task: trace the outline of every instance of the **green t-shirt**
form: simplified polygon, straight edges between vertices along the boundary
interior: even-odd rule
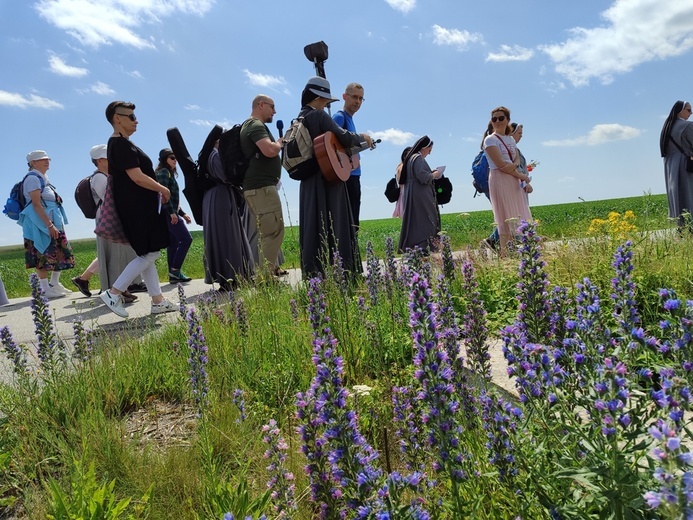
[[[251,157],[249,165],[244,178],[243,187],[244,190],[257,189],[277,184],[280,179],[281,173],[281,159],[280,155],[273,157],[266,157],[259,150],[255,143],[263,138],[268,137],[272,142],[276,141],[265,124],[259,120],[253,118],[244,123],[240,133],[241,149],[246,157]]]

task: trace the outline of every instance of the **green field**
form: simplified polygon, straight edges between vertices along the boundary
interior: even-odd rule
[[[640,229],[661,229],[674,227],[667,217],[667,204],[665,195],[647,195],[638,197],[532,207],[533,216],[540,222],[539,231],[548,240],[570,239],[585,235],[593,218],[605,219],[611,210],[622,214],[629,209],[637,215],[636,226]],[[474,247],[492,231],[493,217],[491,210],[465,213],[443,213],[442,218],[442,229],[450,238],[453,250]],[[10,246],[0,248],[0,272],[10,299],[29,295],[28,277],[30,273],[24,267],[23,248]],[[385,239],[388,235],[397,241],[401,224],[401,219],[389,218],[362,222],[359,241],[363,259],[367,241],[373,242],[375,253],[383,256]],[[204,251],[202,231],[193,231],[193,242],[184,266],[185,273],[194,278],[202,278],[204,274],[202,260]],[[65,274],[71,277],[82,272],[94,258],[96,248],[94,239],[71,240],[77,263],[75,269]],[[298,246],[298,226],[286,228],[283,247],[286,268],[296,268],[300,266]],[[167,280],[165,251],[157,263],[160,279]],[[91,282],[91,287],[98,287],[98,275]],[[64,285],[72,289],[69,279]]]

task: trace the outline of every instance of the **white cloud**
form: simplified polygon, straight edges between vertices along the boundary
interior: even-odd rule
[[[454,46],[458,48],[458,50],[465,50],[469,44],[484,41],[481,35],[477,33],[471,33],[465,30],[451,29],[447,29],[437,25],[432,25],[433,35],[433,43],[442,46]]]
[[[111,89],[109,85],[100,81],[98,81],[86,89],[79,90],[80,93],[93,93],[99,95],[111,95],[115,94],[115,90]]]
[[[195,104],[189,104],[183,107],[186,110],[199,110],[200,108],[200,106]]]
[[[383,131],[367,132],[374,139],[380,139],[384,142],[389,142],[393,144],[405,146],[413,144],[417,136],[412,133],[403,131],[398,129],[391,128]]]
[[[153,23],[161,23],[161,19],[179,13],[202,16],[211,9],[216,0],[39,0],[34,7],[38,13],[49,23],[73,36],[83,45],[95,48],[104,45],[122,44],[140,49],[156,47],[148,37],[136,33],[141,26]]]
[[[198,126],[207,127],[211,128],[216,125],[222,126],[223,128],[227,129],[232,127],[234,123],[227,121],[229,120],[217,121],[217,122],[209,120],[203,119],[195,119],[190,121],[190,123]]]
[[[55,109],[60,109],[64,108],[62,104],[53,100],[32,94],[25,96],[21,94],[0,90],[0,106],[13,106],[24,109],[27,108]]]
[[[528,61],[535,55],[533,50],[516,45],[512,46],[506,45],[501,45],[499,53],[488,53],[485,61],[499,62],[514,61]]]
[[[617,0],[601,16],[606,22],[604,26],[592,28],[576,27],[570,30],[572,36],[563,43],[539,47],[554,61],[556,72],[564,76],[575,86],[586,86],[591,78],[597,78],[604,84],[612,83],[614,75],[626,73],[642,63],[681,55],[693,48],[693,5],[691,1],[661,0]]]
[[[284,78],[280,76],[279,77],[258,73],[254,73],[246,69],[243,71],[248,79],[250,84],[254,86],[274,89],[274,88],[286,85],[286,82]]]
[[[416,4],[416,0],[385,0],[388,5],[394,9],[399,11],[405,14],[409,12],[415,8]]]
[[[594,126],[587,135],[581,136],[571,139],[546,141],[541,144],[547,146],[593,146],[615,141],[628,140],[638,137],[642,131],[633,127],[612,123],[610,124],[599,124]]]
[[[61,76],[76,77],[83,77],[89,73],[88,69],[84,68],[67,65],[60,57],[52,53],[49,57],[49,67],[50,71]]]

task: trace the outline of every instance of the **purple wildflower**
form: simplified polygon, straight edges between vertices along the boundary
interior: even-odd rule
[[[263,441],[269,446],[264,455],[269,461],[268,471],[271,476],[267,486],[271,491],[271,498],[277,519],[292,518],[296,512],[294,475],[286,469],[286,462],[288,446],[273,418],[268,424],[263,426],[262,430],[264,434]]]
[[[516,297],[518,304],[516,323],[529,342],[551,341],[549,334],[551,329],[550,322],[550,313],[548,293],[549,282],[545,269],[545,263],[541,257],[540,237],[537,233],[535,224],[523,220],[518,229],[520,236],[520,262],[518,270],[519,280],[517,285],[518,293]]]
[[[488,337],[488,330],[486,324],[486,311],[481,298],[473,264],[466,260],[462,265],[463,279],[462,293],[465,299],[466,309],[461,331],[461,336],[465,343],[468,363],[472,370],[483,377],[486,382],[491,382],[491,369],[490,356],[487,343]]]
[[[343,383],[343,359],[336,353],[337,341],[329,327],[329,318],[325,313],[325,297],[321,289],[321,279],[315,278],[308,281],[309,319],[313,329],[313,344],[314,348],[312,360],[317,372],[310,387],[305,393],[297,395],[297,414],[301,424],[299,429],[303,442],[302,449],[308,460],[306,468],[311,484],[312,499],[319,504],[319,518],[331,518],[367,504],[372,498],[372,490],[378,487],[382,472],[372,465],[378,455],[360,433],[356,414],[347,407],[347,391]]]
[[[408,387],[394,387],[392,395],[393,409],[393,417],[396,428],[396,434],[399,440],[400,450],[404,457],[405,464],[409,470],[421,470],[425,467],[423,452],[423,448],[425,440],[423,434],[424,429],[419,408],[420,402],[413,398],[414,391]]]
[[[86,361],[92,356],[92,341],[91,336],[84,328],[81,315],[78,315],[73,322],[74,341],[73,342],[74,355],[82,361]]]
[[[208,378],[206,370],[206,366],[208,361],[207,355],[208,351],[205,339],[195,310],[192,306],[188,311],[186,318],[188,326],[188,343],[190,356],[188,360],[189,368],[190,382],[194,401],[198,411],[199,416],[202,416],[208,405]]]
[[[513,406],[495,394],[483,392],[481,396],[483,424],[487,435],[486,447],[489,454],[489,461],[497,467],[501,480],[508,480],[517,474],[517,468],[515,464],[515,449],[513,440],[516,430],[516,419],[522,416],[520,409]]]
[[[248,332],[248,319],[246,306],[243,298],[238,298],[235,303],[235,311],[236,319],[238,324],[239,330],[242,336],[246,337]]]
[[[53,320],[51,316],[48,301],[41,290],[38,276],[33,272],[30,277],[31,293],[31,311],[35,327],[35,331],[38,339],[37,350],[37,354],[41,367],[48,373],[53,370],[56,360],[56,352],[60,359],[66,361],[66,356],[65,347],[62,341],[58,339],[54,329]]]
[[[635,296],[635,285],[632,279],[632,275],[633,265],[632,260],[633,256],[631,240],[617,248],[612,265],[616,272],[616,274],[611,283],[613,291],[611,295],[614,305],[613,313],[623,335],[626,336],[630,334],[631,330],[638,327],[641,321],[637,310],[637,304]]]
[[[177,290],[179,301],[179,312],[181,319],[186,319],[187,311],[187,302],[184,289],[183,284],[179,283],[177,285]]]
[[[294,323],[296,323],[299,321],[300,313],[298,304],[296,300],[292,298],[289,303],[291,313]]]
[[[438,330],[439,316],[433,305],[428,280],[414,272],[411,283],[411,292],[409,300],[411,332],[415,350],[413,363],[415,367],[414,375],[421,388],[417,396],[421,403],[421,419],[426,428],[426,444],[436,449],[437,460],[433,463],[435,471],[446,473],[454,484],[455,501],[459,501],[458,488],[457,483],[467,479],[467,473],[464,469],[464,463],[469,459],[458,442],[461,428],[457,421],[457,414],[459,407],[453,381],[453,373],[448,353],[439,344],[441,338]]]
[[[7,357],[11,361],[14,373],[23,377],[27,374],[27,364],[26,353],[23,345],[18,345],[14,340],[8,327],[6,326],[0,328],[0,341],[1,341]]]
[[[656,490],[649,491],[644,494],[645,501],[650,508],[659,512],[665,518],[693,518],[693,458],[681,442],[680,436],[684,431],[660,418],[648,431],[656,443],[652,451],[652,455],[656,468],[653,475],[660,487]]]
[[[632,423],[629,413],[629,382],[627,376],[627,368],[623,362],[607,356],[596,368],[597,379],[594,384],[594,389],[596,393],[596,398],[594,402],[594,411],[589,411],[593,418],[601,421],[601,431],[604,436],[609,437],[617,434],[617,425],[625,429]]]
[[[246,393],[240,389],[235,389],[232,396],[232,401],[234,405],[238,408],[239,412],[239,416],[235,423],[239,424],[244,421],[248,417],[246,416],[245,397]]]
[[[379,260],[375,254],[372,242],[368,240],[366,247],[366,261],[367,265],[366,282],[370,298],[370,303],[372,307],[376,307],[378,300],[378,296],[380,289],[383,284],[383,277]]]

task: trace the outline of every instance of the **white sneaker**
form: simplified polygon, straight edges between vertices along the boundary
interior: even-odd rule
[[[124,309],[122,295],[112,294],[108,289],[99,295],[100,298],[112,312],[123,318],[127,318],[129,316],[128,312]]]
[[[43,291],[43,295],[47,298],[49,299],[53,299],[60,298],[65,296],[65,294],[60,291],[56,288],[55,288],[51,286],[50,285],[48,289]]]
[[[151,308],[151,314],[158,314],[170,312],[178,311],[178,307],[165,298],[162,302],[158,303],[153,303],[152,301]]]
[[[68,289],[59,282],[55,284],[49,284],[49,286],[61,293],[65,294],[69,294],[74,292]]]

